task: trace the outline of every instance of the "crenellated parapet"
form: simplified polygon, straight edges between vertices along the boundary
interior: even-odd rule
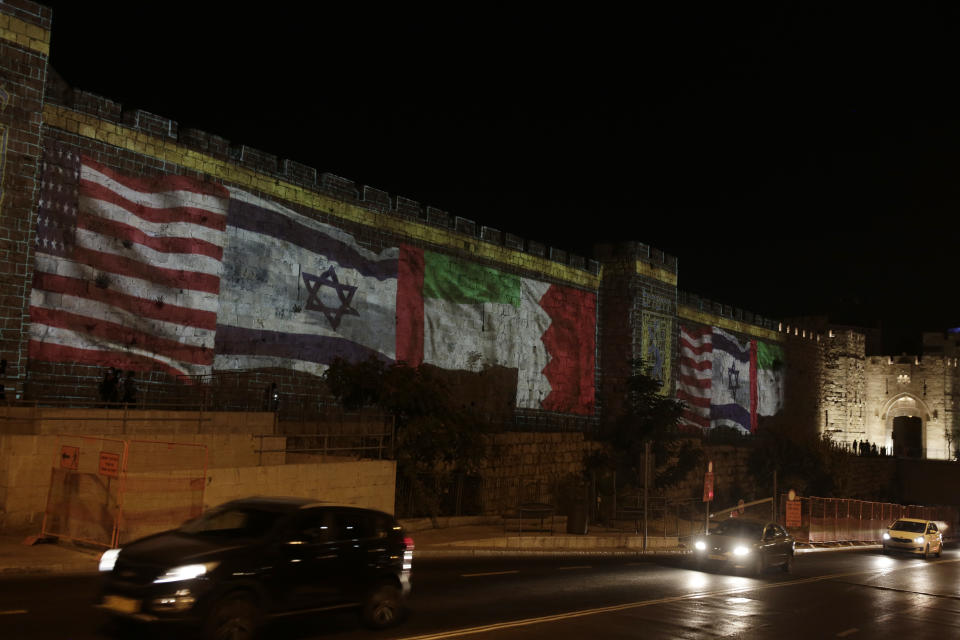
[[[48,85],[48,103],[93,118],[77,128],[78,133],[89,134],[115,145],[124,132],[119,129],[97,135],[98,123],[112,124],[145,136],[142,152],[149,155],[157,150],[157,143],[168,143],[188,152],[198,152],[212,160],[237,166],[262,176],[332,198],[341,203],[463,236],[471,240],[501,248],[509,252],[519,252],[598,277],[600,271],[599,262],[532,240],[527,240],[513,233],[501,231],[401,195],[392,194],[370,185],[359,184],[349,179],[243,144],[236,144],[219,135],[191,128],[181,128],[177,121],[139,109],[124,109],[120,103],[81,89],[72,89],[53,79]],[[209,170],[210,162],[185,162],[181,165],[202,172]],[[170,159],[179,165],[182,160],[174,153]],[[521,258],[511,261],[515,263],[530,263]],[[238,175],[224,175],[228,179],[237,179]]]

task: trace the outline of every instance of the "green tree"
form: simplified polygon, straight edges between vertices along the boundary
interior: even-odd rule
[[[759,432],[753,443],[754,447],[748,462],[751,473],[759,486],[772,490],[773,473],[777,472],[779,490],[793,489],[803,494],[827,497],[849,497],[850,471],[847,453],[828,438],[811,430],[797,429],[785,424],[772,425]]]
[[[625,409],[622,414],[604,425],[600,438],[608,443],[607,451],[598,457],[594,456],[588,464],[594,467],[603,466],[615,469],[618,479],[623,478],[634,487],[643,486],[643,460],[645,443],[650,442],[652,456],[651,475],[652,485],[657,488],[669,487],[683,480],[702,460],[702,451],[694,442],[679,431],[678,422],[684,408],[683,403],[661,394],[662,382],[649,376],[649,369],[642,360],[632,360],[631,374],[627,380]]]
[[[395,451],[398,474],[412,489],[420,506],[434,517],[438,514],[440,496],[436,487],[445,485],[456,473],[474,473],[485,452],[482,424],[474,415],[453,403],[438,370],[430,366],[410,367],[403,363],[388,364],[372,358],[364,362],[351,363],[341,359],[335,360],[324,374],[324,379],[330,391],[345,408],[353,410],[374,405],[394,417],[396,430]],[[424,482],[429,478],[437,482]]]

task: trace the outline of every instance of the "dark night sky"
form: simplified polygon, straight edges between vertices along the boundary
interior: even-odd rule
[[[446,4],[412,9],[398,4],[320,3],[310,10],[282,2],[241,11],[237,3],[83,3],[53,1],[52,64],[68,83],[204,130],[544,243],[591,257],[593,243],[633,238],[679,257],[679,288],[773,317],[826,313],[843,322],[884,323],[889,353],[916,349],[907,339],[919,331],[960,326],[960,298],[954,292],[960,182],[960,111],[956,102],[960,6],[771,2],[733,8],[726,3],[640,3],[627,13],[593,4],[558,12],[555,5],[521,9],[516,3]]]

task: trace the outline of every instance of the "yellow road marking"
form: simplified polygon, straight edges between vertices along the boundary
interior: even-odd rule
[[[912,567],[874,569],[818,576],[775,583],[755,584],[715,591],[701,592],[589,609],[545,616],[517,620],[449,631],[405,637],[400,640],[441,640],[507,629],[534,625],[606,613],[620,612],[655,605],[709,597],[713,597],[832,580],[838,578],[903,570],[916,568]],[[960,558],[950,560],[941,560],[928,564],[951,563],[960,562]]]
[[[0,615],[8,615],[25,614],[29,612],[26,610],[7,610],[3,611],[0,611]]]

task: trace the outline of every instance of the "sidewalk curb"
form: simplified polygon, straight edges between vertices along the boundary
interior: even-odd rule
[[[512,557],[542,557],[563,556],[586,557],[607,557],[611,556],[634,557],[681,557],[691,553],[683,550],[662,550],[646,551],[631,549],[618,549],[614,548],[598,549],[569,548],[533,549],[486,549],[457,548],[453,549],[432,549],[414,550],[414,559],[423,558],[438,559],[447,558]]]
[[[432,548],[428,549],[415,549],[413,557],[436,559],[464,557],[468,558],[489,557],[507,557],[511,556],[524,557],[575,556],[586,557],[611,556],[634,557],[683,557],[692,555],[694,551],[684,548],[643,550],[624,548],[591,549],[573,548],[529,549],[505,548]],[[798,555],[817,553],[852,551],[879,551],[883,545],[876,545],[844,546],[816,548],[799,548],[794,551]]]
[[[414,549],[414,559],[501,558],[513,557],[540,558],[561,557],[646,559],[651,561],[662,558],[683,558],[693,555],[693,550],[686,548],[659,548],[646,550],[623,547],[588,548],[580,547],[523,548],[509,548],[471,547],[462,540],[457,547],[440,545]],[[76,549],[76,553],[84,555],[87,559],[30,566],[23,565],[0,567],[0,580],[13,578],[63,576],[78,576],[89,577],[98,575],[97,563],[89,551]],[[799,554],[850,551],[878,551],[883,548],[880,544],[803,548],[797,548],[794,553]]]
[[[0,568],[0,580],[8,578],[39,577],[64,576],[94,576],[98,574],[97,567],[82,566],[74,564],[62,565],[53,564],[40,567],[10,567]]]

